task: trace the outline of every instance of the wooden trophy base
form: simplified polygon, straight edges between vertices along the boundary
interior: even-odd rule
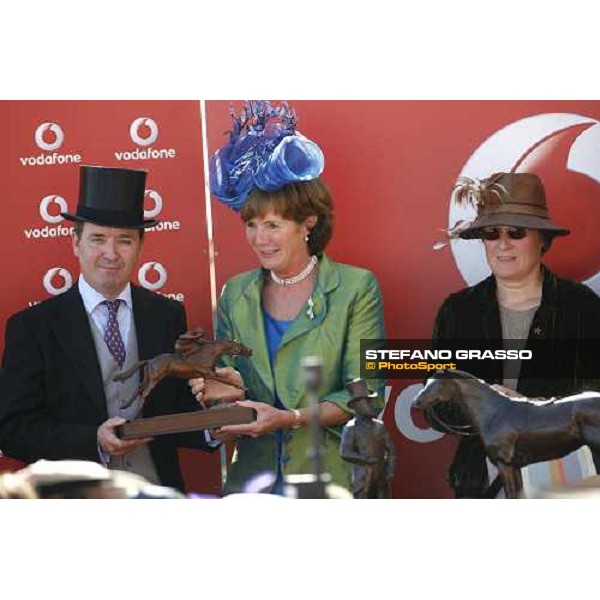
[[[117,427],[116,432],[118,437],[124,440],[136,439],[161,435],[187,432],[206,429],[216,428],[227,425],[233,425],[250,423],[256,420],[256,412],[253,408],[238,406],[229,406],[222,408],[213,408],[205,410],[185,413],[180,413],[140,419],[129,421]]]

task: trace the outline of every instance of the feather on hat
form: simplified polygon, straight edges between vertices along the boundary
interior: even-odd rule
[[[265,191],[274,191],[291,182],[312,180],[320,175],[324,167],[324,156],[318,145],[296,131],[297,117],[296,111],[290,108],[286,101],[277,107],[267,101],[245,101],[241,112],[238,116],[232,106],[230,112],[234,127],[229,132],[229,142],[213,154],[210,163],[210,185],[211,193],[236,212],[240,211],[249,193],[256,187]]]

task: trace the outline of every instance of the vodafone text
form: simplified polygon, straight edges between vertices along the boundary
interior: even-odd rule
[[[23,230],[26,239],[47,239],[61,237],[68,237],[72,235],[74,229],[71,225],[69,227],[61,225],[53,227],[47,225],[41,228],[31,228]]]
[[[82,155],[78,154],[59,154],[55,152],[51,154],[42,153],[37,156],[24,157],[20,157],[21,166],[38,166],[53,165],[74,164],[81,163],[82,159]]]
[[[169,159],[176,158],[177,154],[175,149],[171,148],[156,149],[152,148],[142,149],[138,148],[132,151],[115,151],[115,158],[118,160],[126,160],[124,161],[135,160],[162,159]]]

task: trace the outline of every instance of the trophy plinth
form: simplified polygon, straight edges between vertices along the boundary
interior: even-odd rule
[[[256,412],[253,408],[238,406],[221,407],[192,412],[180,413],[132,420],[117,427],[116,432],[121,439],[126,440],[157,436],[161,435],[187,432],[221,427],[227,425],[233,425],[250,423],[256,420]]]

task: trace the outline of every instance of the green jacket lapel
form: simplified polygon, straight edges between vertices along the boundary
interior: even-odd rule
[[[266,387],[270,390],[274,390],[274,384],[265,334],[261,298],[263,283],[263,277],[260,268],[251,277],[248,284],[243,290],[239,298],[234,304],[232,309],[235,323],[249,325],[244,333],[242,342],[251,348],[253,353],[251,358]]]
[[[319,326],[326,316],[328,308],[327,303],[327,294],[337,288],[340,282],[340,278],[339,273],[336,267],[329,258],[323,255],[318,264],[318,274],[314,289],[309,302],[312,301],[312,306],[303,307],[301,311],[284,335],[282,341],[282,346],[286,345],[294,340]]]

